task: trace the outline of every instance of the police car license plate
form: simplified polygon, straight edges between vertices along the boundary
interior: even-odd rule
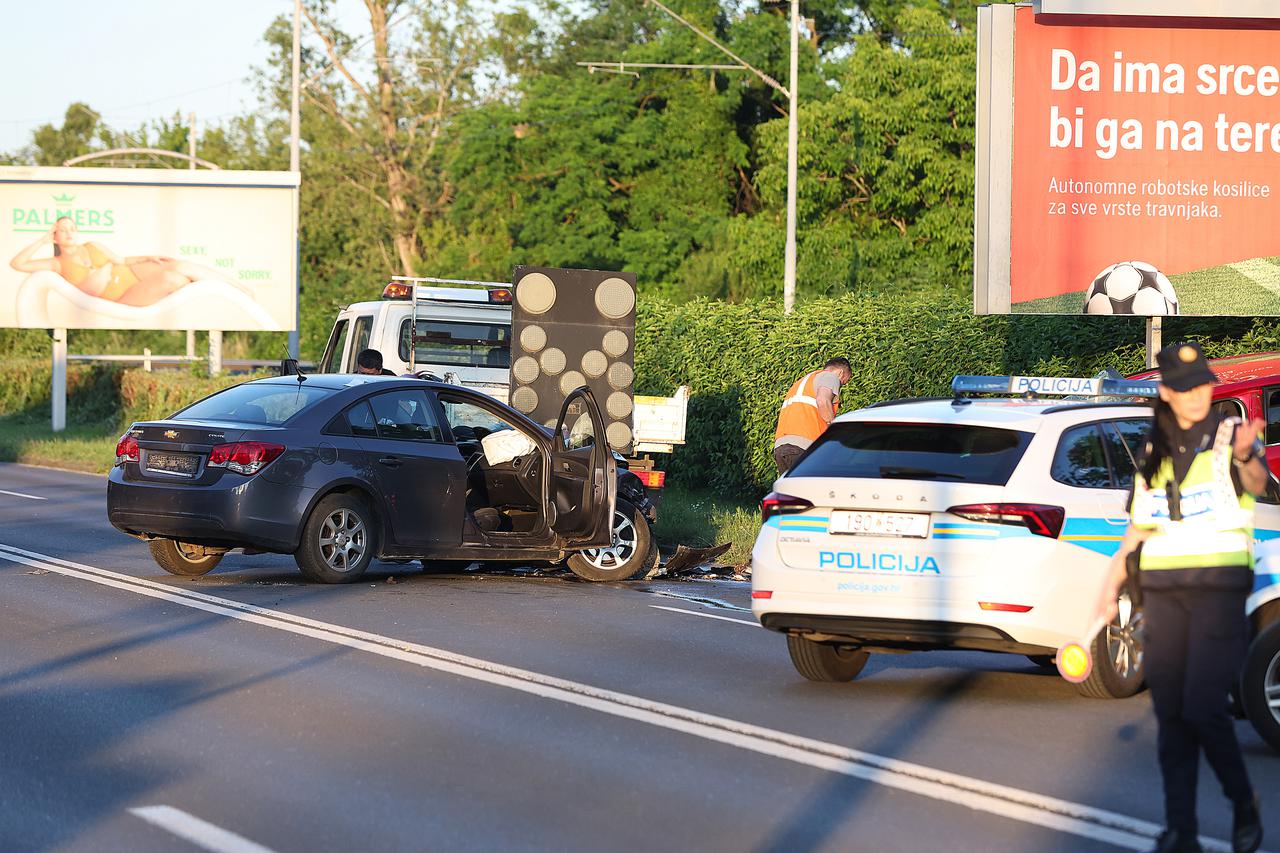
[[[829,524],[829,532],[835,534],[898,537],[927,538],[930,516],[926,514],[865,511],[838,511],[832,512]]]
[[[198,458],[197,454],[148,451],[147,455],[146,470],[163,473],[189,477],[195,475],[198,465]]]

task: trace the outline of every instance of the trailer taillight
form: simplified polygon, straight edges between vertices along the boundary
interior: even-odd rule
[[[634,471],[636,475],[647,488],[656,489],[662,489],[665,485],[665,471],[650,470],[648,471]]]

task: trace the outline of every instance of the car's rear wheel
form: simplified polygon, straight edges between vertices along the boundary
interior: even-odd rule
[[[817,642],[795,635],[787,634],[787,644],[789,653],[796,671],[811,682],[849,682],[858,676],[869,658],[869,653],[860,649],[851,649]]]
[[[1241,701],[1246,715],[1261,737],[1275,749],[1280,751],[1280,621],[1275,621],[1259,633],[1251,644],[1246,658],[1241,681]]]
[[[1076,686],[1081,694],[1093,698],[1127,698],[1140,692],[1144,685],[1143,656],[1143,622],[1141,609],[1134,605],[1127,590],[1123,590],[1119,596],[1117,617],[1094,638],[1090,651],[1094,663],[1086,679]]]
[[[591,581],[622,581],[644,577],[657,563],[658,553],[647,518],[640,509],[624,499],[619,498],[616,503],[613,527],[613,541],[608,548],[589,549],[572,554],[566,562],[575,575]]]
[[[169,539],[153,539],[147,543],[154,561],[163,569],[171,574],[189,577],[201,576],[209,572],[219,564],[222,558],[222,553],[209,554],[204,548]]]
[[[364,501],[350,494],[331,494],[322,499],[314,508],[303,529],[301,544],[294,556],[299,569],[308,580],[325,583],[348,583],[359,579],[365,572],[375,553],[374,516]]]

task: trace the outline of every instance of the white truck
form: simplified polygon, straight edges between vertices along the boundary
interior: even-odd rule
[[[381,300],[351,304],[340,310],[317,371],[322,373],[355,372],[356,355],[370,347],[382,353],[385,368],[396,374],[429,374],[434,378],[483,391],[503,402],[508,402],[512,319],[512,289],[504,283],[431,278],[397,277],[383,289]],[[688,389],[682,386],[673,397],[635,396],[632,428],[636,439],[627,465],[656,498],[665,484],[665,471],[655,469],[650,453],[669,453],[685,441]],[[417,346],[410,346],[411,328]]]

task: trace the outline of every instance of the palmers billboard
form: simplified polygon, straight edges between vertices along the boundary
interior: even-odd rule
[[[295,328],[298,174],[289,172],[41,167],[0,167],[0,327],[28,328],[287,331]]]
[[[1280,315],[1280,21],[1177,20],[1174,27],[1155,18],[1113,25],[1095,17],[1087,27],[1060,16],[1038,16],[1031,6],[999,6],[980,9],[975,244],[975,310],[979,313],[1102,314]]]

